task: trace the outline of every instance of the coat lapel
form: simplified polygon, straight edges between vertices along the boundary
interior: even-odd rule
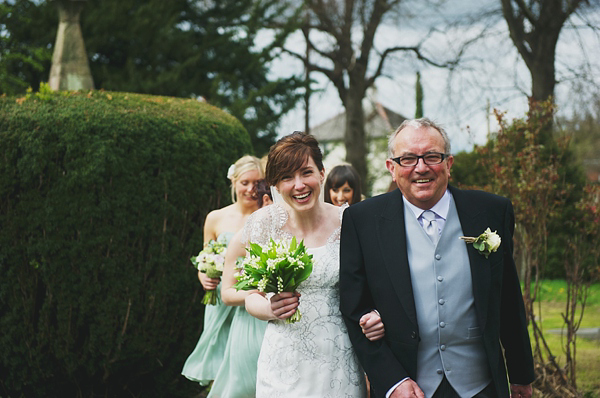
[[[490,261],[485,256],[481,254],[470,244],[465,243],[467,248],[471,271],[474,301],[480,328],[484,331],[491,284],[491,276]],[[487,213],[485,209],[469,199],[469,194],[453,187],[450,188],[456,207],[461,225],[462,230],[465,236],[476,237],[480,235],[489,226]]]
[[[417,320],[410,271],[407,254],[406,233],[404,219],[404,205],[400,191],[397,190],[389,195],[389,199],[383,209],[378,220],[378,240],[387,271],[389,274],[391,282],[406,314],[413,323],[415,328],[417,328]]]

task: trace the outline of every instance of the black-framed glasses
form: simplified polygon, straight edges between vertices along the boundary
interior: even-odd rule
[[[423,159],[423,160],[426,165],[434,165],[442,163],[450,154],[441,153],[437,152],[430,152],[423,155],[407,155],[390,159],[394,161],[398,164],[403,167],[415,167],[418,163],[419,159]]]

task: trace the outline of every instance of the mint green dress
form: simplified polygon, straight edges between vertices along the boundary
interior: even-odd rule
[[[257,363],[260,350],[267,323],[249,315],[243,306],[234,307],[234,315],[231,327],[223,361],[207,398],[255,398],[256,386]]]
[[[182,370],[182,375],[190,380],[198,382],[202,385],[206,385],[215,379],[223,361],[230,331],[234,315],[234,307],[229,307],[225,305],[219,300],[216,305],[207,305],[205,309],[204,318],[203,331],[195,348],[186,361]],[[233,232],[224,232],[219,235],[218,240],[229,243],[234,234]],[[220,284],[217,289],[218,298],[220,298]]]

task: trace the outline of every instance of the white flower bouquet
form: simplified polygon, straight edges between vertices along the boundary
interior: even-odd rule
[[[476,238],[474,237],[467,237],[463,236],[459,238],[463,240],[467,243],[471,243],[476,250],[487,258],[492,252],[496,252],[499,247],[501,243],[501,239],[496,231],[492,232],[489,227],[483,232],[483,233]]]
[[[257,290],[264,293],[294,292],[302,281],[307,280],[313,269],[312,255],[308,253],[302,241],[298,244],[295,237],[290,240],[275,241],[271,239],[268,245],[249,243],[248,255],[239,262],[240,271],[237,277],[238,281],[234,286],[237,290]],[[298,308],[293,315],[284,321],[289,324],[301,320],[301,314]]]
[[[206,274],[210,278],[216,278],[221,277],[224,267],[225,256],[227,244],[223,241],[217,240],[211,240],[205,243],[202,250],[198,255],[190,259],[194,266],[201,272]],[[203,298],[202,303],[206,305],[216,305],[218,301],[218,293],[214,290],[207,290]]]

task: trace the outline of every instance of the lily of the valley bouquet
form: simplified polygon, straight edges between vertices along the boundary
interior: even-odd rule
[[[237,277],[238,281],[234,286],[237,290],[257,290],[263,293],[272,293],[293,292],[298,288],[299,284],[308,278],[312,271],[313,267],[312,255],[308,253],[302,241],[298,244],[294,236],[291,240],[283,240],[275,241],[271,239],[269,243],[265,245],[250,243],[247,249],[248,255],[238,263],[240,270]],[[301,320],[301,314],[298,308],[293,315],[284,321],[289,324]]]
[[[496,231],[492,232],[489,227],[481,234],[477,237],[467,237],[463,236],[459,238],[463,240],[467,243],[471,243],[476,250],[477,250],[487,258],[492,252],[496,252],[500,245],[501,241],[500,237]]]
[[[224,267],[226,249],[227,245],[225,241],[219,240],[211,240],[205,243],[202,250],[197,256],[191,258],[191,262],[200,272],[205,273],[208,278],[216,278],[221,277]],[[218,295],[216,290],[207,290],[201,302],[206,305],[216,305],[218,301]]]

